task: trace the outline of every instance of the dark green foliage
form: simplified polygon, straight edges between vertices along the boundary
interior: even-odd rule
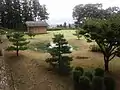
[[[104,70],[103,70],[99,68],[95,69],[96,73],[94,73],[91,71],[87,71],[83,73],[81,71],[78,67],[77,69],[74,69],[73,72],[73,76],[74,90],[115,90],[116,86],[116,84],[113,78],[109,77],[104,77]]]
[[[73,79],[75,82],[79,82],[79,77],[82,76],[84,71],[83,68],[79,67],[76,67],[73,71]]]
[[[72,61],[72,58],[67,56],[62,56],[60,61],[59,62],[58,66],[57,64],[57,69],[58,73],[62,74],[63,75],[69,75],[72,69],[72,67],[70,65],[70,61]]]
[[[21,31],[26,28],[25,26],[25,22],[28,21],[44,20],[48,19],[48,15],[47,10],[45,5],[40,5],[39,1],[37,0],[0,0],[0,12],[1,24],[0,22],[1,27],[12,29],[14,29],[18,31],[18,30],[22,30]]]
[[[74,90],[79,90],[79,80],[81,73],[80,71],[73,71],[73,80],[74,86]]]
[[[78,70],[74,70],[73,73],[73,78],[74,82],[79,82],[79,79],[81,75],[82,77],[82,72]]]
[[[93,75],[97,76],[104,77],[104,70],[100,68],[96,68],[95,70],[95,74]]]
[[[73,71],[73,75],[74,87],[75,90],[79,90],[79,80],[80,76],[82,76],[84,71],[83,68],[79,67],[76,67]]]
[[[120,15],[115,15],[113,16],[108,19],[87,19],[84,24],[83,27],[83,29],[85,30],[81,31],[81,34],[87,39],[85,40],[91,41],[95,41],[98,46],[100,47],[101,51],[104,56],[104,63],[105,71],[109,71],[109,61],[113,60],[113,59],[116,55],[119,52],[117,51],[120,45]]]
[[[31,39],[35,37],[36,34],[34,33],[27,33],[27,34]]]
[[[30,42],[26,41],[27,40],[23,37],[24,35],[24,34],[16,32],[16,33],[13,34],[9,39],[10,42],[12,42],[12,45],[6,49],[10,51],[15,50],[18,57],[19,54],[19,51],[22,50],[26,50],[27,48],[27,44]]]
[[[91,90],[90,79],[89,81],[88,77],[84,76],[81,76],[79,80],[79,88],[80,86],[79,90]]]
[[[93,78],[92,85],[92,90],[104,90],[104,78],[102,77],[96,76]]]
[[[83,76],[84,70],[83,68],[78,66],[79,67],[75,67],[75,71],[80,71],[82,74]]]
[[[105,90],[116,90],[115,87],[116,86],[115,81],[112,77],[106,77],[104,78]]]
[[[69,74],[71,70],[70,61],[73,61],[71,60],[73,59],[65,54],[71,53],[70,48],[68,45],[68,43],[62,34],[56,34],[58,35],[54,35],[53,42],[54,43],[57,45],[54,47],[49,44],[48,47],[48,53],[50,53],[52,57],[53,58],[49,58],[45,61],[48,63],[54,68],[58,70],[57,71],[61,74],[68,75]],[[52,48],[49,48],[50,47]]]
[[[98,45],[90,45],[89,49],[90,47],[90,51],[95,52],[102,52]]]
[[[32,11],[33,14],[32,15],[34,20],[38,20],[36,19],[43,20],[47,20],[48,19],[48,15],[49,15],[47,12],[46,5],[40,5],[40,4],[39,0],[34,0],[32,1],[31,2],[31,9],[33,9],[33,13]]]
[[[86,19],[86,18],[90,18],[90,19],[94,18],[99,19],[106,19],[113,15],[114,15],[120,12],[120,8],[118,7],[110,7],[106,9],[103,9],[103,5],[101,3],[97,3],[95,4],[80,4],[75,6],[73,10],[73,18],[76,20],[75,25],[75,26],[79,27],[82,26]]]
[[[92,72],[88,71],[84,73],[84,76],[88,77],[91,82],[93,77],[93,76]]]

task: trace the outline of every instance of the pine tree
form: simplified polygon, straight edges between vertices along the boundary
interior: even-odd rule
[[[22,50],[26,50],[27,48],[27,44],[29,44],[29,41],[25,41],[27,40],[23,37],[25,35],[21,33],[16,32],[18,33],[14,33],[10,38],[9,41],[13,43],[12,44],[10,47],[9,46],[7,50],[11,51],[14,50],[16,51],[17,56],[19,56],[19,51]]]
[[[46,60],[46,62],[51,63],[49,64],[53,66],[58,69],[56,70],[61,74],[69,74],[69,73],[71,69],[70,65],[70,61],[72,61],[72,58],[66,55],[67,54],[71,53],[70,48],[71,50],[71,46],[68,45],[68,43],[62,34],[56,34],[58,35],[54,35],[53,42],[56,46],[54,47],[51,46],[53,45],[49,45],[49,47],[48,51],[52,56],[53,57]]]

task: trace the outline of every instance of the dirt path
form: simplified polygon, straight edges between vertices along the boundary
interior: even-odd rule
[[[66,77],[62,77],[57,75],[54,73],[50,71],[48,71],[46,64],[42,59],[43,55],[43,54],[36,55],[39,54],[37,53],[32,54],[32,56],[31,55],[30,53],[32,52],[25,52],[24,55],[28,55],[27,57],[21,56],[19,58],[14,56],[15,57],[7,55],[9,56],[6,58],[7,62],[11,68],[13,72],[13,74],[14,80],[18,90],[72,90],[72,84],[70,79]],[[36,58],[31,58],[34,54],[35,55],[38,57],[33,56],[35,57]],[[41,60],[39,60],[39,63],[37,59],[38,58],[41,57]],[[30,56],[31,56],[30,58],[29,56]]]

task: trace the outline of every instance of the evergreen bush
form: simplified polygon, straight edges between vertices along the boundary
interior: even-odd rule
[[[99,76],[95,76],[92,81],[92,90],[104,90],[104,78]]]
[[[115,84],[116,86],[115,81],[112,77],[111,77],[106,77],[104,78],[105,90],[115,90]]]
[[[96,68],[95,70],[95,74],[93,75],[98,76],[104,77],[104,70],[100,68]]]

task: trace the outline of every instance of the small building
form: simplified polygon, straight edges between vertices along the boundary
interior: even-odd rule
[[[26,21],[27,30],[29,33],[42,34],[47,33],[47,29],[48,25],[45,21]]]

